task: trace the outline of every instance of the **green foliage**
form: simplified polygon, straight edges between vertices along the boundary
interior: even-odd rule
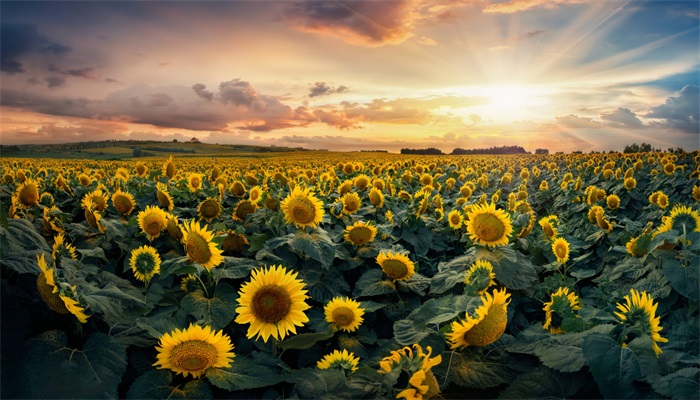
[[[136,380],[132,385],[127,394],[127,399],[179,399],[183,400],[196,399],[208,399],[213,397],[211,389],[205,380],[195,380],[187,382],[183,385],[176,385],[172,384],[173,376],[171,372],[164,370],[151,370],[140,376]]]
[[[219,388],[231,391],[259,388],[276,384],[284,379],[275,369],[258,363],[242,356],[237,356],[230,368],[211,368],[207,370],[206,375],[211,384]]]

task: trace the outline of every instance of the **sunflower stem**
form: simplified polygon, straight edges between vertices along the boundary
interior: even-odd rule
[[[209,295],[207,287],[204,283],[199,275],[200,274],[195,274],[196,279],[197,278],[201,285],[204,291],[206,298],[209,298]]]

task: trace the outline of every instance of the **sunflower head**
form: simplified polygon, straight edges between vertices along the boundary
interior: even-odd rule
[[[174,215],[170,213],[166,213],[166,218],[167,222],[166,225],[166,229],[171,237],[181,242],[184,236],[181,228],[180,227],[178,218]]]
[[[558,231],[556,227],[557,226],[558,218],[556,215],[549,215],[540,219],[539,223],[548,239],[555,240],[558,235]]]
[[[361,246],[373,241],[377,233],[377,229],[369,222],[358,221],[353,225],[346,227],[344,236],[345,240],[357,246]]]
[[[142,232],[147,235],[149,241],[151,241],[159,236],[161,232],[167,228],[166,212],[155,206],[148,205],[145,210],[138,213],[138,220],[139,226]]]
[[[636,188],[637,182],[635,178],[631,177],[627,178],[625,178],[624,183],[624,185],[625,189],[630,190]]]
[[[343,206],[342,213],[347,214],[353,214],[357,212],[361,207],[361,200],[358,194],[354,192],[350,192],[342,196],[340,200]]]
[[[700,202],[700,186],[697,185],[693,187],[692,192],[693,198],[696,202]]]
[[[249,200],[242,200],[237,203],[235,210],[232,215],[233,219],[239,221],[245,221],[248,216],[254,213],[257,209],[257,204]]]
[[[166,162],[163,167],[163,175],[167,176],[169,180],[175,177],[176,171],[176,167],[173,161],[173,157],[171,154]]]
[[[604,212],[602,208],[596,213],[595,218],[596,216],[596,222],[600,228],[608,232],[612,231],[613,227],[612,225],[606,217]]]
[[[386,275],[395,281],[400,280],[406,281],[415,274],[415,264],[406,255],[389,251],[378,254],[376,258],[377,263],[379,264]]]
[[[429,399],[437,396],[440,392],[439,385],[431,369],[442,362],[441,354],[431,358],[432,348],[427,345],[425,353],[419,344],[415,344],[410,347],[405,347],[399,350],[392,351],[390,355],[382,359],[379,363],[380,367],[379,372],[383,374],[391,373],[396,370],[400,371],[401,376],[405,376],[406,385],[395,389],[398,391],[395,398],[418,399]]]
[[[614,194],[609,194],[606,199],[606,203],[608,207],[610,210],[614,210],[618,208],[620,204],[620,197]]]
[[[96,211],[100,212],[104,211],[107,207],[108,197],[106,193],[101,189],[98,189],[86,194],[81,201],[81,204],[87,200],[85,199],[90,199],[92,202]]]
[[[128,216],[133,210],[135,206],[135,200],[129,192],[125,192],[120,189],[113,194],[112,198],[112,202],[116,210],[121,214]]]
[[[488,288],[496,284],[495,280],[495,275],[492,264],[490,262],[483,260],[478,260],[467,270],[464,282],[466,285],[468,294],[473,295],[481,295],[485,293]]]
[[[289,224],[293,224],[298,227],[309,227],[316,228],[321,222],[324,215],[323,204],[312,192],[310,188],[303,189],[297,185],[292,191],[281,203],[280,207],[285,216],[285,221]]]
[[[509,215],[504,210],[496,210],[494,203],[486,205],[477,205],[473,207],[471,211],[467,213],[467,229],[471,239],[478,244],[493,247],[508,244],[508,237],[513,231]]]
[[[329,354],[323,357],[323,359],[317,362],[317,367],[320,369],[330,369],[332,368],[341,370],[348,374],[356,371],[359,360],[353,353],[343,349],[342,351],[336,350]]]
[[[249,243],[249,242],[244,234],[239,234],[233,231],[229,231],[228,235],[224,239],[222,243],[222,249],[227,252],[235,254],[241,254],[245,248]]]
[[[18,198],[20,207],[27,208],[34,205],[38,205],[39,195],[39,187],[38,183],[30,178],[28,178],[17,188],[16,192],[15,192]]]
[[[550,301],[545,303],[543,308],[546,320],[542,328],[548,329],[551,334],[562,334],[569,330],[567,327],[576,326],[581,320],[577,312],[580,308],[579,298],[574,292],[570,292],[568,287],[559,287],[557,291],[551,294]]]
[[[65,231],[61,215],[62,213],[58,207],[54,206],[48,207],[48,206],[44,208],[42,220],[42,224],[46,232],[51,233],[64,233]]]
[[[199,378],[210,368],[229,368],[234,357],[233,348],[230,337],[221,331],[215,331],[210,326],[203,327],[191,324],[188,328],[183,330],[176,329],[172,332],[163,334],[156,349],[158,351],[157,360],[153,365],[161,369],[168,369],[185,377],[191,374],[195,378]]]
[[[249,191],[249,195],[248,200],[252,203],[256,205],[260,204],[261,201],[264,193],[263,189],[259,186],[257,185],[252,187]]]
[[[191,293],[201,291],[201,285],[198,278],[194,274],[189,274],[188,276],[182,279],[180,286],[181,290],[187,293]]]
[[[222,209],[221,205],[217,199],[209,197],[200,203],[198,207],[197,211],[199,218],[204,220],[208,222],[219,217],[221,213]]]
[[[555,240],[552,244],[552,251],[556,257],[558,263],[563,264],[567,262],[569,258],[569,250],[570,246],[568,241],[565,239],[560,237]]]
[[[652,235],[648,234],[643,234],[639,236],[631,238],[626,244],[626,249],[629,254],[635,257],[641,257],[648,254],[650,244]]]
[[[500,291],[494,289],[491,294],[487,293],[481,296],[481,304],[471,316],[468,312],[465,316],[466,320],[452,322],[451,327],[452,332],[447,335],[447,339],[452,349],[460,348],[464,348],[468,346],[486,346],[498,340],[505,331],[507,323],[507,306],[510,302],[509,297],[504,288]]]
[[[209,271],[223,262],[222,250],[219,249],[213,241],[214,233],[200,226],[199,222],[193,220],[184,223],[183,236],[183,241],[188,257],[193,261],[199,264]]]
[[[197,192],[197,191],[202,189],[203,177],[203,175],[199,173],[190,173],[187,179],[188,187],[191,192]]]
[[[653,348],[657,356],[663,352],[657,344],[668,342],[668,339],[661,337],[659,332],[663,329],[660,325],[660,317],[655,315],[658,303],[654,303],[653,298],[646,292],[641,292],[631,289],[630,294],[624,297],[625,302],[616,304],[618,311],[614,313],[618,317],[622,328],[618,340],[623,345],[642,334],[648,335],[653,341]]]
[[[142,162],[137,162],[136,167],[136,171],[138,176],[140,177],[144,177],[148,171],[148,167]]]
[[[160,182],[156,183],[157,191],[156,196],[159,202],[166,210],[171,211],[173,210],[174,206],[173,200],[171,196],[168,191],[167,185]]]
[[[77,259],[76,248],[66,242],[63,233],[59,233],[54,239],[54,244],[52,250],[52,258],[57,262],[62,258]]]
[[[241,181],[237,180],[230,185],[229,190],[229,191],[233,196],[238,197],[242,197],[245,195],[246,191],[245,186]]]
[[[457,209],[453,209],[448,213],[447,220],[449,226],[454,229],[460,229],[464,224],[464,216],[461,211]]]
[[[603,212],[603,208],[602,207],[597,205],[593,205],[589,210],[587,215],[588,219],[591,223],[596,223],[596,217],[599,212]]]
[[[161,259],[156,249],[150,246],[144,245],[132,251],[130,259],[130,266],[136,278],[141,281],[149,281],[156,274],[160,272]]]
[[[673,207],[669,216],[665,218],[662,224],[658,229],[658,233],[666,232],[671,230],[675,230],[681,234],[685,232],[700,232],[700,215],[697,210],[693,210],[691,207],[683,205],[677,205]]]
[[[82,323],[86,323],[89,316],[85,313],[78,300],[78,294],[76,290],[76,286],[71,286],[65,282],[59,283],[55,281],[54,268],[48,268],[43,253],[37,257],[37,262],[41,271],[37,280],[37,288],[40,294],[50,309],[60,314],[72,314]]]
[[[256,339],[262,337],[265,343],[271,336],[277,339],[283,339],[290,332],[296,335],[296,326],[301,326],[309,320],[304,311],[311,307],[304,301],[308,298],[304,282],[297,278],[298,272],[288,271],[282,266],[255,269],[251,275],[251,280],[242,285],[239,294],[236,322],[240,324],[250,324],[247,333],[248,338],[256,337]]]
[[[368,176],[364,174],[360,174],[353,179],[353,184],[357,189],[361,191],[365,190],[369,186],[370,180]]]
[[[336,330],[340,330],[348,332],[355,332],[363,322],[364,308],[361,308],[360,303],[352,299],[345,297],[334,297],[324,308],[325,320]]]
[[[380,188],[379,190],[375,185],[370,191],[369,195],[369,199],[372,204],[375,208],[381,208],[384,204],[384,196]]]

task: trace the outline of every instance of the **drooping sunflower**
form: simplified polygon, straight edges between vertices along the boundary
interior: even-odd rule
[[[161,369],[168,369],[185,377],[191,374],[195,378],[199,378],[210,368],[226,368],[230,367],[235,355],[232,351],[234,347],[229,336],[220,331],[215,331],[209,326],[203,327],[191,324],[188,328],[183,330],[176,329],[172,332],[163,334],[156,349],[158,351],[157,360],[153,365]]]
[[[549,302],[544,303],[545,318],[544,329],[548,329],[551,334],[560,334],[565,333],[561,326],[565,320],[573,318],[580,318],[576,312],[580,309],[579,297],[574,292],[570,292],[568,287],[559,287],[557,291],[551,294]]]
[[[508,237],[513,231],[509,215],[504,210],[496,210],[494,203],[486,205],[477,205],[473,207],[471,211],[467,213],[467,229],[471,239],[478,244],[494,247],[508,244]]]
[[[552,251],[556,257],[558,263],[563,264],[567,262],[569,258],[569,247],[570,249],[569,243],[566,239],[559,237],[552,243]]]
[[[139,227],[143,233],[145,233],[150,241],[151,241],[158,237],[163,230],[167,228],[167,213],[158,207],[148,205],[144,211],[139,212],[138,219]]]
[[[241,254],[245,248],[245,246],[249,244],[249,242],[244,234],[239,234],[234,231],[229,231],[227,235],[222,242],[222,249],[227,252],[235,254]]]
[[[693,198],[696,202],[700,202],[700,186],[696,185],[694,185],[692,191]]]
[[[91,227],[97,229],[103,233],[106,231],[106,227],[101,223],[102,216],[99,212],[95,210],[94,204],[91,199],[86,199],[83,205],[84,211],[84,215],[87,222]]]
[[[664,219],[662,225],[658,228],[657,233],[668,232],[666,231],[675,230],[682,234],[685,232],[700,232],[700,215],[697,210],[693,210],[691,207],[683,205],[677,205],[672,208],[670,215]]]
[[[353,332],[357,330],[362,323],[365,310],[361,307],[360,303],[352,299],[345,297],[334,297],[324,308],[325,320],[336,330],[342,330],[348,332]]]
[[[347,226],[345,232],[344,236],[345,240],[357,246],[361,246],[366,244],[372,242],[376,236],[377,230],[370,222],[366,221],[358,221],[353,225]]]
[[[386,275],[393,280],[407,280],[415,274],[415,264],[410,260],[408,256],[399,253],[395,253],[391,251],[387,251],[379,254],[376,258],[377,263],[379,264]]]
[[[540,219],[538,223],[542,227],[543,231],[547,237],[551,240],[555,240],[558,235],[557,227],[558,217],[555,215],[550,215]]]
[[[148,171],[148,167],[142,162],[137,162],[136,167],[136,171],[138,176],[140,177],[144,177]]]
[[[290,333],[296,334],[296,326],[302,326],[309,320],[304,311],[311,307],[304,301],[308,298],[305,284],[301,279],[297,279],[298,272],[288,271],[283,266],[271,266],[267,268],[259,268],[252,271],[251,280],[243,285],[239,291],[237,314],[235,321],[240,324],[250,324],[247,333],[247,338],[262,338],[265,343],[271,335],[274,339],[282,339]]]
[[[209,197],[201,202],[197,208],[197,212],[200,219],[203,219],[208,222],[220,216],[222,209],[221,205],[217,199]]]
[[[481,295],[486,292],[488,288],[496,284],[495,280],[495,275],[492,264],[490,262],[483,260],[478,260],[467,270],[464,282],[471,290],[469,291],[475,295]]]
[[[509,303],[510,294],[507,294],[504,287],[501,291],[493,290],[491,294],[486,293],[481,296],[481,300],[482,304],[474,311],[473,315],[465,314],[466,321],[455,321],[451,323],[451,328],[452,332],[447,334],[447,338],[451,349],[462,348],[469,346],[486,346],[498,340],[504,332],[507,324],[507,306]]]
[[[214,233],[200,226],[199,222],[192,220],[189,222],[184,222],[182,231],[183,235],[182,241],[185,245],[187,256],[193,261],[199,264],[209,271],[223,262],[222,250],[218,248],[213,241]]]
[[[16,194],[18,198],[20,207],[27,208],[34,205],[38,205],[39,195],[39,184],[31,178],[27,178],[16,190]]]
[[[612,225],[606,217],[604,212],[601,207],[601,209],[596,213],[596,221],[599,227],[607,232],[608,232],[612,231],[613,227]]]
[[[667,343],[668,339],[661,337],[659,332],[663,329],[660,325],[660,317],[655,315],[659,303],[655,303],[651,295],[644,291],[640,292],[634,289],[630,289],[630,295],[625,295],[625,304],[616,303],[618,312],[614,313],[620,320],[620,324],[631,331],[621,337],[624,345],[642,332],[634,332],[639,329],[654,341],[653,348],[657,356],[663,352],[657,343]]]
[[[257,209],[257,205],[249,200],[240,200],[237,204],[233,212],[232,216],[234,220],[244,222],[249,215],[254,213]]]
[[[175,177],[176,171],[176,167],[173,160],[173,156],[171,154],[166,162],[163,167],[163,175],[167,176],[169,180]]]
[[[343,206],[342,213],[347,214],[353,214],[358,211],[361,207],[362,202],[358,194],[354,192],[349,192],[351,193],[347,193],[340,198],[340,200]]]
[[[120,181],[128,182],[130,176],[129,171],[125,168],[119,167],[121,168],[118,168],[114,175],[115,179],[122,180]]]
[[[130,259],[130,266],[136,278],[137,279],[144,282],[149,281],[155,274],[160,273],[161,259],[156,249],[150,246],[144,245],[132,251]]]
[[[589,210],[587,214],[588,220],[592,223],[596,223],[596,217],[599,212],[603,212],[603,208],[602,207],[597,205],[593,205]]]
[[[229,190],[229,191],[233,196],[238,197],[242,197],[245,195],[246,191],[245,186],[241,181],[237,180],[230,185]]]
[[[172,211],[174,207],[174,203],[172,198],[168,191],[168,186],[161,182],[158,182],[156,185],[157,191],[156,196],[160,204],[168,211]]]
[[[108,199],[107,193],[101,189],[97,189],[89,193],[86,193],[81,201],[81,206],[82,204],[84,208],[84,202],[89,199],[93,202],[95,211],[101,212],[105,210],[107,206]]]
[[[456,229],[460,229],[464,224],[464,216],[460,210],[456,209],[454,209],[449,212],[447,217],[448,225],[452,228],[456,230]]]
[[[303,189],[297,185],[292,191],[279,205],[284,214],[286,223],[293,224],[298,227],[309,227],[316,228],[321,221],[324,215],[323,204],[315,195],[311,193],[311,188]]]
[[[188,276],[182,279],[180,286],[181,290],[187,293],[191,293],[202,290],[200,282],[196,275],[190,273]]]
[[[399,391],[396,395],[396,398],[404,398],[408,400],[418,400],[434,398],[440,393],[439,385],[431,369],[442,362],[441,355],[431,358],[432,348],[427,345],[425,353],[419,344],[415,344],[411,347],[407,346],[399,350],[392,351],[390,355],[382,359],[379,363],[380,367],[379,372],[382,374],[390,373],[395,370],[399,370],[401,374],[407,375],[408,381],[405,388],[402,387],[395,389]]]
[[[43,253],[37,256],[37,262],[41,271],[37,279],[37,287],[38,291],[50,309],[60,314],[72,314],[82,323],[86,323],[89,316],[84,313],[84,309],[76,299],[77,297],[76,286],[64,285],[60,285],[55,281],[54,268],[48,268]]]
[[[44,230],[48,233],[64,233],[65,231],[62,220],[61,216],[62,212],[59,208],[55,206],[45,207],[43,213],[42,219],[42,223]]]
[[[171,237],[181,242],[184,236],[180,227],[178,217],[170,213],[166,213],[166,229]]]
[[[374,187],[370,190],[369,195],[369,199],[373,206],[378,209],[383,207],[384,203],[384,196],[381,190],[376,187]]]
[[[73,259],[77,259],[76,248],[72,245],[68,244],[65,240],[63,232],[58,234],[58,235],[54,237],[54,244],[52,250],[52,257],[56,262],[62,257],[67,257]]]
[[[320,369],[329,369],[334,368],[349,372],[355,372],[358,368],[359,358],[355,356],[352,352],[348,352],[345,348],[341,351],[335,350],[331,353],[323,357],[323,359],[317,362],[317,367]]]
[[[649,246],[651,235],[642,235],[640,236],[631,238],[625,245],[627,252],[635,257],[641,257],[648,254]]]
[[[132,195],[128,192],[123,191],[119,188],[112,197],[112,202],[116,210],[121,214],[128,216],[133,210],[135,206],[136,202]]]

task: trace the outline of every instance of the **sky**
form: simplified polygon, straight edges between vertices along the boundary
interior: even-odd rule
[[[458,0],[250,1],[49,1],[0,1],[0,144],[39,144],[118,139],[188,140],[195,137],[206,143],[289,146],[340,151],[438,147],[446,151],[518,144],[530,152],[542,147],[554,152],[621,150],[628,144],[645,142],[662,149],[681,147],[687,150],[700,149],[700,26],[698,1],[588,0]]]

